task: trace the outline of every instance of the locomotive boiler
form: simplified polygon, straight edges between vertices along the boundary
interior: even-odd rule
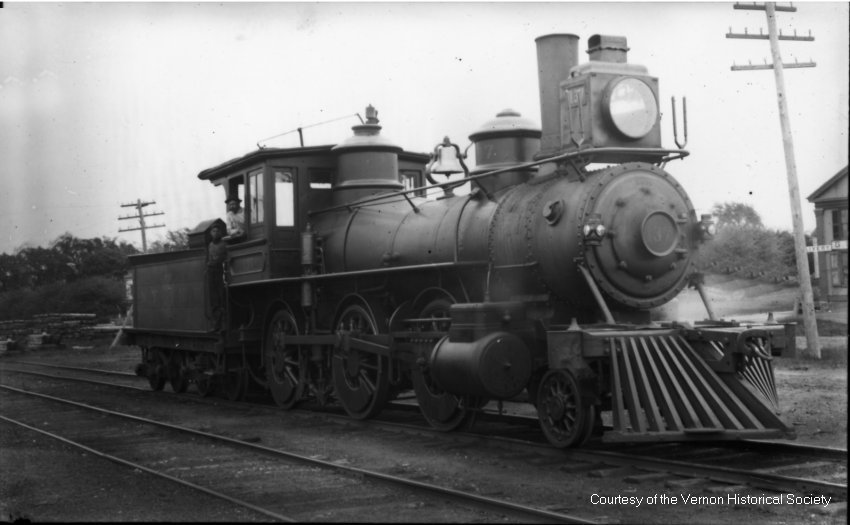
[[[213,330],[206,281],[205,250],[212,221],[203,222],[190,235],[190,250],[134,257],[134,324],[127,337],[143,350],[139,370],[156,390],[168,383],[180,393],[193,383],[203,395],[217,389],[238,400],[250,384],[268,390],[278,405],[287,409],[304,402],[339,403],[352,418],[370,418],[405,392],[412,392],[424,418],[436,428],[453,431],[496,403],[514,399],[534,405],[548,441],[559,447],[580,445],[595,433],[610,441],[723,439],[794,436],[779,417],[771,358],[794,344],[790,325],[745,325],[716,319],[707,301],[708,320],[695,325],[651,322],[650,312],[692,285],[706,298],[694,261],[696,250],[714,234],[710,216],[698,217],[684,189],[664,168],[669,162],[687,157],[686,150],[662,148],[658,81],[642,66],[628,63],[626,38],[595,35],[588,40],[589,62],[579,64],[577,36],[558,34],[537,38],[542,126],[507,108],[469,136],[477,164],[469,170],[461,149],[447,137],[428,155],[406,151],[383,136],[377,111],[371,105],[351,137],[335,145],[260,149],[201,172],[199,177],[244,200],[247,237],[228,246],[226,326]]]

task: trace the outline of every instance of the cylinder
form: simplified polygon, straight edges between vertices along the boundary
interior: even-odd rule
[[[524,389],[531,375],[531,358],[527,347],[520,338],[507,332],[494,332],[472,342],[453,342],[447,337],[438,342],[431,355],[430,368],[431,377],[443,390],[458,395],[470,395],[495,399],[506,399],[516,396]]]
[[[579,37],[572,34],[552,34],[539,37],[535,40],[537,47],[542,134],[541,141],[541,150],[537,158],[544,158],[557,152],[560,146],[560,83],[568,78],[570,69],[578,65],[579,49]]]

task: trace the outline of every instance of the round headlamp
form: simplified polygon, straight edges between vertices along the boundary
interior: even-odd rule
[[[648,134],[654,128],[659,116],[658,105],[654,94],[650,86],[640,79],[631,77],[624,77],[613,81],[609,84],[606,94],[604,108],[610,121],[619,132],[628,138],[639,139]]]

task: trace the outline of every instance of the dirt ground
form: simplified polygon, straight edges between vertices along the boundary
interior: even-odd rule
[[[797,430],[797,442],[847,449],[847,412],[848,386],[847,382],[848,312],[846,303],[834,303],[816,311],[822,356],[821,360],[779,358],[775,362],[776,377],[782,418]],[[742,321],[765,322],[768,313],[773,313],[777,322],[798,322],[796,342],[799,356],[806,347],[801,316],[795,310],[798,290],[790,286],[769,284],[712,275],[706,278],[706,290],[715,313],[720,317]],[[659,312],[656,317],[691,321],[706,319],[706,309],[695,290],[686,290]]]
[[[777,359],[776,378],[782,417],[785,421],[794,427],[797,433],[797,442],[829,447],[847,449],[847,363],[801,361]]]

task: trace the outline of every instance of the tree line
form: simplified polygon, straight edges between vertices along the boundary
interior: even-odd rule
[[[796,282],[797,276],[795,246],[793,234],[788,231],[766,229],[760,216],[751,206],[740,203],[728,202],[714,205],[712,211],[717,227],[717,233],[714,239],[702,246],[696,260],[698,268],[705,272],[732,275],[737,277],[777,283],[782,282]],[[814,268],[809,254],[809,267]],[[807,235],[807,244],[811,244],[811,238]]]
[[[66,232],[45,247],[24,246],[11,254],[0,253],[0,320],[28,318],[38,314],[59,312],[92,313],[105,317],[123,314],[127,307],[124,279],[129,269],[128,257],[140,253],[132,244],[107,237],[83,239]],[[152,243],[150,252],[172,251],[188,247],[188,229],[169,231],[164,240]]]

